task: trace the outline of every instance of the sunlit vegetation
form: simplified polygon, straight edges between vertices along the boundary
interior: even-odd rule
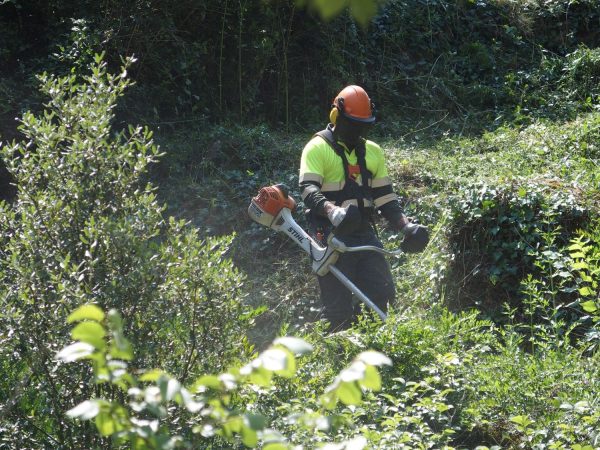
[[[598,217],[600,170],[600,2],[591,0],[577,2],[465,1],[260,1],[44,2],[0,1],[0,134],[0,256],[0,448],[279,449],[527,448],[592,450],[600,447],[600,222]],[[424,253],[390,260],[398,294],[385,324],[368,312],[348,331],[328,335],[320,318],[317,287],[306,256],[284,237],[252,222],[245,213],[250,199],[262,185],[284,182],[298,201],[297,167],[302,145],[325,123],[332,95],[347,83],[363,84],[376,102],[378,121],[372,135],[386,151],[389,171],[407,213],[430,227],[432,239]],[[389,249],[398,247],[400,238],[379,221],[380,236]],[[300,203],[295,218],[305,224]]]

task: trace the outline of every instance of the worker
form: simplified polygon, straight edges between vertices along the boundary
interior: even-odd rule
[[[299,182],[312,236],[324,244],[331,231],[348,246],[372,245],[383,248],[374,227],[374,211],[379,210],[392,228],[403,234],[402,250],[408,253],[421,252],[430,240],[427,228],[413,222],[406,217],[395,193],[388,175],[384,155],[380,146],[366,137],[375,120],[373,104],[364,89],[353,84],[344,88],[334,99],[329,116],[330,122],[325,130],[316,133],[303,149],[300,166]],[[372,301],[384,312],[395,297],[395,286],[388,263],[383,255],[373,251],[342,253],[335,266],[349,279]],[[360,311],[359,305],[354,305],[351,293],[332,273],[318,277],[323,313],[329,324],[329,330],[333,332],[348,328],[354,321]]]

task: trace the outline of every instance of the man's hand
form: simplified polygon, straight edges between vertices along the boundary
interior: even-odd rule
[[[345,207],[339,207],[328,201],[325,206],[325,210],[328,218],[334,227],[334,233],[340,235],[349,234],[356,230],[361,225],[361,215],[359,209],[354,205],[349,205]]]
[[[345,217],[348,209],[340,207],[334,206],[328,210],[327,216],[330,221],[333,225],[335,227],[339,226],[341,224]]]
[[[422,225],[420,225],[407,221],[400,231],[405,236],[401,244],[401,249],[406,253],[415,253],[423,251],[429,242],[429,233],[426,227]]]

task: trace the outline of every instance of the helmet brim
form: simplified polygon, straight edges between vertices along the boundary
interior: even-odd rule
[[[342,114],[344,118],[351,122],[362,124],[373,124],[376,120],[375,116],[372,116],[368,118],[359,118],[351,116],[346,114]]]

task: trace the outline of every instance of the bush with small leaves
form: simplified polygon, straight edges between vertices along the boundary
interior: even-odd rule
[[[132,449],[165,449],[197,447],[204,441],[215,441],[221,445],[235,445],[241,442],[245,447],[256,448],[260,443],[263,450],[283,450],[292,448],[283,435],[275,430],[268,428],[266,418],[243,402],[252,398],[252,388],[271,388],[275,382],[274,377],[292,378],[296,371],[296,356],[312,351],[312,346],[300,338],[290,337],[278,337],[271,346],[246,365],[218,375],[202,375],[187,389],[176,379],[161,370],[150,370],[137,377],[129,370],[129,363],[133,358],[132,344],[124,337],[122,316],[114,309],[106,314],[95,304],[86,304],[74,311],[66,321],[70,323],[78,322],[70,333],[75,342],[57,352],[56,359],[66,363],[89,360],[92,366],[94,383],[100,387],[110,384],[121,394],[117,400],[96,397],[82,401],[67,412],[67,416],[85,421],[93,420],[99,434],[110,438],[115,446],[129,444]],[[349,366],[342,371],[322,396],[323,412],[333,409],[338,401],[348,405],[361,404],[364,390],[381,390],[380,375],[376,367],[392,363],[387,357],[378,352],[367,351],[359,354]],[[171,433],[174,426],[172,407],[175,403],[190,414],[190,429],[183,430],[183,435]],[[306,413],[306,417],[298,416],[292,420],[305,427],[327,421],[326,415]],[[365,440],[355,439],[352,448],[363,448]],[[238,397],[237,402],[231,402],[234,396]]]
[[[452,223],[450,230],[450,245],[454,255],[452,263],[452,277],[455,281],[454,307],[466,308],[475,306],[490,314],[498,314],[506,301],[513,306],[519,305],[522,298],[520,282],[529,274],[537,275],[544,272],[543,264],[552,266],[554,277],[566,274],[566,254],[562,254],[560,250],[565,247],[577,229],[584,226],[590,220],[590,210],[578,196],[578,190],[563,186],[560,181],[551,179],[517,180],[495,186],[484,183],[478,183],[462,187],[451,201]]]
[[[132,126],[118,133],[113,128],[115,105],[130,84],[126,74],[134,59],[127,59],[118,75],[109,73],[101,55],[89,67],[89,75],[40,76],[42,92],[48,97],[45,111],[37,116],[27,111],[21,121],[22,140],[1,146],[0,153],[19,189],[16,199],[10,204],[0,201],[0,365],[3,375],[0,385],[0,402],[7,404],[2,419],[10,424],[9,431],[0,433],[0,444],[11,448],[46,447],[91,448],[98,442],[80,426],[65,426],[63,416],[66,399],[88,395],[94,387],[71,382],[86,373],[84,368],[56,366],[52,354],[68,340],[68,333],[63,324],[69,310],[93,301],[108,309],[118,307],[130,325],[131,340],[140,351],[132,366],[162,366],[185,381],[206,369],[219,370],[245,353],[238,343],[254,313],[242,300],[241,287],[245,279],[225,256],[235,236],[200,239],[197,230],[180,221],[165,218],[152,185],[147,182],[148,168],[160,155],[150,130]],[[85,323],[76,332],[86,334],[98,326]]]

